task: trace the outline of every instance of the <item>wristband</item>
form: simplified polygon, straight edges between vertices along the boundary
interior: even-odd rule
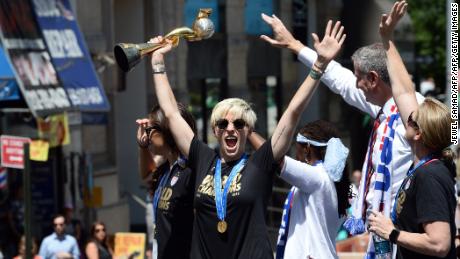
[[[391,231],[391,232],[389,236],[389,239],[391,243],[396,244],[397,242],[397,240],[400,234],[400,230],[399,230],[395,228]]]
[[[322,73],[324,73],[324,70],[326,69],[324,69],[318,65],[317,66],[316,61],[313,65],[314,68],[316,68],[316,70]]]
[[[316,70],[312,68],[313,69],[311,69],[309,74],[311,78],[315,80],[319,80],[321,77],[323,73],[320,71]]]
[[[167,71],[165,71],[165,67],[164,63],[157,63],[159,64],[155,64],[152,66],[153,74],[163,74]]]

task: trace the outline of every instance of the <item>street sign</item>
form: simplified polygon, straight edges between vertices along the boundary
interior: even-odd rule
[[[28,143],[32,142],[30,138],[11,136],[5,135],[1,135],[0,138],[1,160],[1,165],[5,167],[21,169],[24,169],[24,143]]]

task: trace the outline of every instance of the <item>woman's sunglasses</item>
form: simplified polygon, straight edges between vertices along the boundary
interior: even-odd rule
[[[230,122],[226,119],[218,119],[216,123],[217,128],[223,130],[227,128]],[[237,119],[232,122],[234,126],[235,129],[239,130],[243,129],[246,125],[246,122],[242,119]]]
[[[105,228],[96,228],[95,231],[97,233],[102,232],[100,231],[105,232]]]
[[[160,132],[161,132],[161,128],[157,125],[151,125],[153,126],[149,126],[144,129],[147,136],[150,137],[151,132],[154,130]]]
[[[419,129],[419,126],[415,120],[413,120],[412,114],[413,116],[413,111],[409,116],[407,122],[408,125],[416,129]]]

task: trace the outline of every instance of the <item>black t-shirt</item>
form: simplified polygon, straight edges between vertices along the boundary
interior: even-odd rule
[[[236,175],[229,189],[227,199],[227,211],[225,219],[228,225],[226,232],[222,234],[217,231],[218,220],[214,195],[214,177],[216,160],[219,156],[216,152],[198,139],[194,138],[191,144],[189,156],[190,167],[196,172],[196,189],[194,203],[196,212],[194,224],[191,257],[196,259],[219,258],[241,258],[262,259],[273,258],[273,252],[270,243],[265,220],[267,206],[272,190],[273,175],[278,166],[274,160],[270,141],[268,141],[249,158],[241,172]],[[222,163],[222,187],[224,184],[236,161],[226,163]]]
[[[158,259],[167,259],[190,258],[190,252],[193,223],[193,207],[194,177],[190,168],[175,165],[161,193],[156,213],[156,226],[155,237],[158,243]],[[165,163],[156,170],[160,173],[163,174],[168,172],[169,163]]]
[[[440,160],[434,160],[418,168],[411,177],[403,181],[401,190],[398,196],[396,209],[397,217],[396,224],[399,229],[413,233],[425,233],[422,224],[437,221],[447,222],[450,224],[451,238],[451,246],[449,254],[445,258],[456,258],[454,241],[455,233],[455,213],[456,203],[454,186],[455,182],[448,170]],[[417,259],[432,258],[440,258],[438,257],[425,255],[412,251],[398,245],[397,258],[402,258],[406,259],[411,258]]]

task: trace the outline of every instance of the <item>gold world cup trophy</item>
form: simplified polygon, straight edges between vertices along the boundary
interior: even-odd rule
[[[174,48],[179,44],[179,39],[183,38],[189,41],[197,41],[210,38],[214,32],[214,23],[209,19],[212,9],[208,8],[206,9],[200,9],[196,18],[191,28],[187,27],[183,27],[177,28],[168,33],[164,38],[171,40]],[[114,55],[118,65],[125,72],[130,71],[134,66],[138,64],[143,57],[167,44],[165,40],[163,42],[157,43],[142,43],[138,44],[128,43],[119,43],[114,48]]]

